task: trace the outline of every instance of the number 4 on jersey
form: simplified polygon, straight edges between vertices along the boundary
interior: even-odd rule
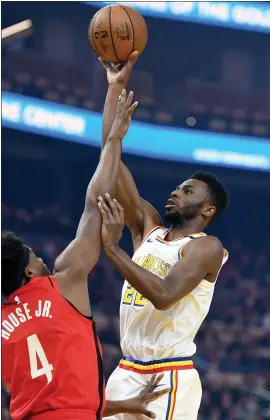
[[[52,374],[53,366],[49,363],[42,346],[36,334],[27,337],[27,340],[29,356],[31,375],[33,379],[34,379],[43,375],[46,375],[49,384],[52,380]],[[38,365],[37,358],[38,358],[42,367],[38,369]]]

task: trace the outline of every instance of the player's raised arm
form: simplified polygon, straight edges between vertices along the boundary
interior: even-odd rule
[[[224,252],[222,245],[217,238],[210,236],[202,237],[188,243],[185,247],[183,257],[171,268],[166,277],[166,281],[135,263],[118,245],[124,222],[124,210],[116,200],[112,200],[107,193],[104,198],[100,197],[98,206],[103,218],[102,231],[102,242],[105,252],[119,272],[129,283],[133,287],[143,296],[147,299],[159,310],[164,310],[183,298],[196,288],[203,279],[208,278],[213,282],[215,281],[223,262]]]
[[[97,206],[97,198],[108,190],[113,194],[115,191],[119,168],[120,157],[121,153],[122,141],[128,130],[131,120],[132,115],[138,103],[136,102],[132,104],[133,94],[132,91],[126,99],[126,90],[122,91],[117,99],[118,104],[117,111],[109,134],[107,143],[102,152],[98,166],[87,188],[84,211],[81,217],[75,238],[62,253],[57,259],[55,265],[55,277],[62,293],[82,314],[89,315],[90,310],[87,287],[87,276],[95,264],[99,256],[101,247],[100,233],[101,225],[101,218]]]
[[[160,216],[150,203],[140,197],[139,193],[133,178],[130,172],[121,160],[119,171],[119,175],[116,192],[116,196],[118,200],[125,209],[125,222],[131,231],[135,249],[139,246],[145,233],[154,226],[162,224]],[[116,112],[116,100],[123,88],[125,88],[131,73],[133,67],[137,60],[138,53],[135,50],[131,55],[127,63],[121,68],[115,65],[106,64],[100,59],[103,66],[107,72],[108,84],[108,88],[103,115],[103,123],[102,142],[103,148],[106,143]]]

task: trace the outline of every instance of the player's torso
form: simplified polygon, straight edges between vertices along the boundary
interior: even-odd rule
[[[122,292],[120,311],[120,323],[121,345],[124,356],[144,361],[189,356],[195,354],[196,348],[193,340],[202,322],[209,310],[214,291],[214,283],[203,280],[188,296],[164,311],[157,311],[152,304],[144,298],[125,281]],[[171,241],[165,241],[166,228],[155,228],[148,235],[133,256],[133,260],[139,265],[155,274],[164,280],[171,267],[181,258],[180,252],[182,247],[192,239],[206,235],[201,233]]]
[[[37,414],[52,410],[85,410],[85,412],[95,414],[99,408],[103,396],[99,378],[102,374],[102,365],[98,366],[98,359],[101,359],[100,348],[95,332],[95,325],[93,321],[82,316],[62,297],[53,278],[45,277],[41,278],[35,278],[28,284],[20,289],[8,299],[7,304],[2,305],[2,355],[4,363],[2,365],[2,376],[12,394],[11,411],[14,419],[20,419],[30,413]]]

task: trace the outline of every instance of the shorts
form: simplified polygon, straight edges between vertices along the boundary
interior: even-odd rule
[[[196,420],[197,418],[202,396],[202,389],[198,371],[192,366],[186,368],[183,366],[175,366],[174,361],[179,359],[166,359],[157,361],[147,362],[147,368],[146,370],[137,369],[138,366],[142,366],[143,362],[133,361],[133,370],[126,369],[122,363],[117,367],[108,380],[106,391],[106,398],[109,400],[123,400],[137,396],[145,387],[149,382],[153,374],[157,372],[163,372],[164,376],[157,389],[170,388],[170,392],[151,402],[147,405],[147,409],[155,413],[157,420]],[[137,420],[142,419],[142,415],[132,415],[123,413],[113,416],[107,418],[111,420]],[[151,364],[155,366],[154,370],[148,369]],[[165,369],[163,365],[167,365]]]

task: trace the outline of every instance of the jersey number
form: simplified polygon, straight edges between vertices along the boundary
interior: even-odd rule
[[[122,303],[127,305],[131,305],[133,300],[134,294],[135,296],[134,303],[134,306],[138,306],[143,307],[147,303],[147,299],[146,299],[130,285],[128,285],[122,301]]]
[[[36,334],[27,337],[27,340],[29,356],[31,374],[32,380],[43,375],[46,375],[47,381],[49,384],[52,380],[52,374],[53,366],[49,363],[42,346]],[[39,359],[40,364],[42,367],[38,369],[38,359]]]

